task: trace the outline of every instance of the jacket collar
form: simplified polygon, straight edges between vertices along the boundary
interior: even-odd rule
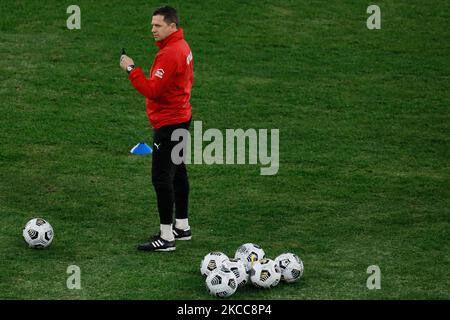
[[[173,42],[184,39],[183,30],[182,28],[177,28],[179,29],[168,36],[168,37],[161,41],[157,41],[156,44],[160,49],[164,48],[167,44]]]

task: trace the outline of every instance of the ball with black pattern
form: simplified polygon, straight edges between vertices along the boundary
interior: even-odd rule
[[[281,280],[287,283],[291,283],[296,282],[302,277],[304,271],[304,267],[303,262],[298,255],[291,253],[283,253],[276,257],[275,261],[277,265],[281,271]]]
[[[225,267],[220,267],[210,272],[205,281],[206,287],[209,293],[213,296],[220,298],[226,298],[232,295],[236,292],[238,286],[235,274],[228,269],[224,268]]]
[[[44,248],[48,247],[52,243],[54,235],[53,229],[49,222],[41,218],[33,218],[26,224],[23,230],[23,237],[26,243],[32,248]]]

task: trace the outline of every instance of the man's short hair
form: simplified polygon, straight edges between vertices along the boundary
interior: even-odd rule
[[[168,24],[173,23],[175,23],[177,28],[179,27],[179,20],[177,12],[175,8],[168,6],[164,6],[157,9],[153,12],[153,16],[158,15],[160,15],[164,17],[164,21]]]

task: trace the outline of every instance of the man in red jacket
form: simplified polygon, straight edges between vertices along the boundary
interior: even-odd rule
[[[137,249],[147,251],[175,251],[175,240],[191,240],[191,231],[188,222],[188,207],[189,185],[185,163],[175,164],[171,158],[172,148],[179,142],[170,140],[174,130],[182,128],[188,130],[192,117],[190,101],[191,91],[193,80],[193,56],[188,44],[184,39],[183,30],[179,26],[179,21],[176,10],[168,5],[155,10],[152,17],[152,33],[159,49],[150,71],[150,76],[146,78],[143,71],[135,65],[133,60],[125,54],[121,56],[120,64],[121,68],[127,71],[129,79],[138,92],[146,97],[146,111],[153,130],[152,177],[152,181],[157,197],[157,203],[160,220],[160,233],[152,237],[150,241],[139,245]],[[173,228],[173,208],[175,204],[175,225]]]

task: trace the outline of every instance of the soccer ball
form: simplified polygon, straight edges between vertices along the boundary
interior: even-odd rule
[[[23,230],[23,235],[24,239],[30,247],[35,248],[44,248],[49,246],[52,242],[54,234],[52,226],[48,222],[43,219],[39,218],[34,218],[29,221],[25,226]]]
[[[234,273],[235,274],[238,287],[241,287],[245,285],[248,281],[248,274],[242,261],[237,259],[228,259],[230,260],[225,260],[222,265],[224,268],[228,269]]]
[[[200,267],[201,274],[206,277],[210,274],[210,272],[221,266],[224,261],[229,259],[228,256],[221,252],[210,252],[202,259]]]
[[[234,257],[235,259],[239,259],[243,262],[247,272],[251,269],[253,263],[256,261],[263,259],[265,257],[265,253],[263,249],[259,246],[255,244],[251,243],[248,243],[241,245],[237,250]]]
[[[250,280],[255,287],[264,288],[271,288],[276,286],[280,282],[281,276],[281,272],[279,268],[273,260],[269,259],[261,259],[263,260],[256,261],[253,265],[250,271]]]
[[[213,296],[224,298],[228,297],[235,293],[237,288],[237,284],[236,277],[234,273],[228,269],[222,266],[223,267],[217,268],[210,272],[206,279],[206,286],[209,293]]]
[[[276,258],[275,261],[277,265],[281,271],[281,280],[289,283],[296,282],[303,274],[304,268],[302,260],[296,255],[292,253],[283,253]]]

